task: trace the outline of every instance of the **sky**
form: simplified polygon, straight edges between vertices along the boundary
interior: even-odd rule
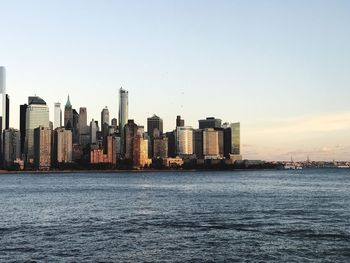
[[[143,0],[136,1],[88,0],[0,0],[0,65],[7,68],[7,90],[11,99],[11,126],[18,129],[20,104],[26,103],[28,96],[38,95],[48,103],[52,122],[54,102],[65,104],[69,93],[73,108],[87,107],[88,118],[100,120],[100,111],[108,105],[111,117],[117,117],[118,101],[118,90],[121,86],[129,92],[129,118],[134,119],[137,124],[146,126],[146,119],[154,114],[163,118],[165,131],[174,130],[176,115],[181,115],[187,124],[197,128],[199,119],[211,116],[219,118],[226,122],[241,122],[242,153],[244,158],[270,160],[306,160],[307,156],[312,160],[350,160],[350,33],[350,1],[296,0],[291,1],[265,0]]]

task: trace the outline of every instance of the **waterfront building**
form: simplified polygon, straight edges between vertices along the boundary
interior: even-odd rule
[[[156,158],[160,158],[165,159],[163,158],[168,158],[168,138],[163,136],[159,137],[154,138],[153,145],[153,157]]]
[[[72,131],[68,130],[63,127],[59,127],[54,130],[53,154],[53,163],[57,164],[66,163],[71,163],[72,161],[73,148],[72,137]]]
[[[25,121],[26,127],[25,148],[25,152],[27,156],[27,161],[32,162],[34,155],[34,129],[40,126],[48,128],[49,126],[49,109],[44,100],[37,96],[33,96],[28,98],[28,105],[26,111],[26,123]]]
[[[1,103],[2,107],[1,108],[1,113],[0,115],[2,119],[0,124],[1,126],[1,132],[4,128],[5,130],[8,123],[8,120],[7,120],[9,112],[7,112],[7,108],[8,108],[6,101],[7,101],[6,97],[6,71],[5,67],[1,66],[0,67],[0,87]]]
[[[199,121],[199,129],[212,128],[221,128],[221,119],[217,119],[213,117],[207,117],[206,119],[200,120]]]
[[[24,105],[20,105],[20,130],[21,150],[21,154],[23,154],[25,149],[25,145],[26,131],[26,113],[28,105],[26,104],[22,104]]]
[[[168,157],[176,158],[176,138],[175,131],[171,131],[173,132],[166,132],[166,135],[165,135],[168,140]]]
[[[176,132],[176,133],[177,155],[181,157],[193,155],[194,151],[193,150],[193,131],[192,127],[188,126],[184,126],[182,127],[177,127]]]
[[[201,129],[195,129],[194,132],[194,152],[196,156],[197,159],[202,159],[204,158],[203,153],[203,130]]]
[[[163,164],[164,166],[169,168],[173,167],[178,168],[176,167],[181,167],[184,163],[183,159],[179,157],[175,157],[173,158],[167,158],[163,159]]]
[[[124,127],[125,141],[124,143],[125,147],[124,151],[125,155],[125,159],[132,159],[133,155],[134,141],[134,137],[136,136],[138,128],[139,128],[137,124],[135,124],[134,120],[128,120],[127,124]]]
[[[217,159],[220,157],[219,152],[219,132],[215,130],[212,128],[205,128],[203,131],[203,154],[205,159]]]
[[[125,89],[120,88],[119,93],[119,117],[118,115],[119,123],[119,129],[121,140],[122,146],[121,144],[122,155],[126,154],[125,153],[125,138],[124,134],[125,130],[124,127],[128,122],[128,91],[124,90]]]
[[[53,129],[55,129],[62,126],[62,116],[61,103],[57,102],[55,103],[54,104],[54,120]]]
[[[144,139],[142,131],[138,130],[136,135],[134,136],[133,145],[133,163],[134,167],[141,168],[145,167],[146,165],[150,165],[151,163],[150,159],[148,157],[148,140]]]
[[[50,128],[41,126],[39,127],[34,129],[34,164],[37,169],[42,170],[49,170],[51,167],[51,144],[52,132]]]
[[[3,132],[3,155],[4,167],[11,167],[14,163],[15,161],[20,159],[21,157],[21,144],[20,139],[21,139],[20,135],[20,131],[16,129],[5,129]]]
[[[230,125],[231,129],[231,154],[238,155],[240,155],[240,123],[238,122],[234,123],[233,123]]]

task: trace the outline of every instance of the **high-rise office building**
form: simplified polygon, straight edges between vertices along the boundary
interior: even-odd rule
[[[27,155],[27,161],[31,161],[34,157],[34,129],[40,126],[49,128],[49,109],[44,100],[37,96],[33,96],[28,98],[28,105],[26,111],[26,127],[25,148],[25,152]]]
[[[217,119],[213,117],[207,117],[207,118],[203,120],[199,120],[199,129],[212,128],[221,128],[221,119]]]
[[[188,126],[185,126],[181,127],[177,127],[176,134],[177,151],[177,155],[181,157],[185,157],[191,155],[193,155],[194,151],[193,150],[193,131],[192,127]]]
[[[175,158],[176,156],[176,140],[175,131],[171,131],[173,132],[166,132],[166,137],[168,140],[168,157]]]
[[[67,129],[73,129],[73,109],[71,104],[69,94],[67,100],[65,107],[64,114],[64,127]]]
[[[53,129],[55,129],[62,126],[62,119],[61,121],[62,116],[61,103],[57,102],[58,103],[54,103],[54,122]]]
[[[181,127],[185,126],[185,122],[182,118],[181,120],[181,116],[179,114],[176,119],[176,127]]]
[[[5,129],[3,133],[3,156],[4,166],[9,168],[12,164],[13,166],[14,161],[21,158],[21,154],[20,135],[20,131],[15,129]]]
[[[8,94],[6,94],[5,103],[5,117],[6,115],[5,122],[5,129],[9,129],[10,115],[10,99]]]
[[[124,127],[128,122],[128,91],[124,90],[125,89],[120,88],[119,93],[119,117],[118,115],[119,123],[119,131],[122,145],[121,146],[122,154],[123,156],[125,152],[124,151],[125,147],[124,144],[125,142]]]
[[[37,169],[42,170],[49,170],[51,167],[51,145],[52,131],[50,128],[41,126],[39,127],[34,129],[34,164]]]
[[[24,105],[20,105],[20,125],[21,149],[21,153],[24,153],[25,146],[26,128],[26,113],[28,105],[26,104],[22,104]]]
[[[212,128],[205,128],[203,131],[203,154],[205,159],[216,159],[220,156],[219,153],[219,132],[215,130]]]
[[[0,87],[1,105],[1,112],[0,116],[2,117],[1,126],[1,131],[6,128],[7,121],[6,119],[7,115],[6,108],[6,72],[5,67],[0,66]]]
[[[107,105],[101,112],[101,125],[105,124],[109,125],[109,111]]]
[[[148,141],[143,137],[143,133],[142,130],[138,130],[133,139],[133,156],[132,154],[133,165],[136,167],[142,168],[149,164],[150,164],[148,157]]]
[[[72,127],[73,143],[75,144],[79,144],[79,116],[78,112],[74,109],[73,110],[73,129]]]
[[[92,121],[90,123],[90,143],[92,144],[96,144],[97,142],[97,138],[98,126],[95,120],[93,118]]]
[[[107,105],[101,112],[101,127],[102,137],[104,149],[105,152],[107,152],[107,137],[109,134],[109,111],[107,107]]]
[[[154,115],[151,117],[147,118],[147,132],[151,139],[154,139],[154,134],[153,134],[155,129],[157,129],[160,134],[158,135],[162,135],[163,133],[163,120],[159,117],[155,115]]]
[[[155,138],[154,137],[153,146],[153,157],[156,158],[161,158],[163,159],[168,158],[168,138],[163,136]]]
[[[195,129],[194,132],[194,152],[196,156],[197,159],[203,159],[203,130],[201,129]]]
[[[240,123],[238,122],[236,123],[231,123],[231,146],[232,144],[231,150],[231,154],[238,155],[240,155]]]
[[[83,149],[86,148],[87,148],[90,143],[90,126],[87,125],[87,110],[85,107],[81,107],[79,110],[79,143],[82,147]]]
[[[134,138],[136,135],[139,127],[138,126],[134,121],[135,120],[128,120],[127,124],[124,127],[125,141],[124,143],[125,147],[124,151],[125,155],[125,159],[132,159],[133,155],[134,142]]]
[[[71,163],[72,161],[72,156],[73,152],[72,145],[72,131],[68,130],[63,127],[59,127],[54,130],[54,135],[53,150],[52,148],[53,154],[53,163],[58,164],[67,163]]]

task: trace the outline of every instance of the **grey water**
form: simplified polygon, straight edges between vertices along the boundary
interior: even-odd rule
[[[297,171],[246,171],[212,172],[169,172],[103,173],[7,174],[0,175],[0,262],[253,262],[350,262],[350,169],[309,169]]]

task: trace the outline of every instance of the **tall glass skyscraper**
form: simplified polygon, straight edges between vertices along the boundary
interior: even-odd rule
[[[1,115],[2,119],[1,128],[4,129],[6,128],[6,122],[7,124],[6,116],[7,118],[6,109],[6,74],[5,67],[1,66],[0,67],[0,86],[1,104]]]
[[[27,160],[29,161],[34,158],[34,130],[40,126],[45,127],[49,127],[49,109],[44,100],[39,97],[35,96],[28,98],[28,104],[26,112],[26,130],[25,147],[25,151],[27,155]]]
[[[62,118],[61,103],[58,102],[54,104],[54,124],[53,128],[55,129],[62,126]]]
[[[125,89],[120,88],[119,93],[119,131],[121,139],[121,152],[123,156],[125,152],[124,148],[125,142],[124,126],[127,124],[128,120],[128,91],[124,90]]]
[[[236,155],[240,155],[240,124],[238,121],[237,123],[233,123],[230,125],[231,129],[231,153]]]

